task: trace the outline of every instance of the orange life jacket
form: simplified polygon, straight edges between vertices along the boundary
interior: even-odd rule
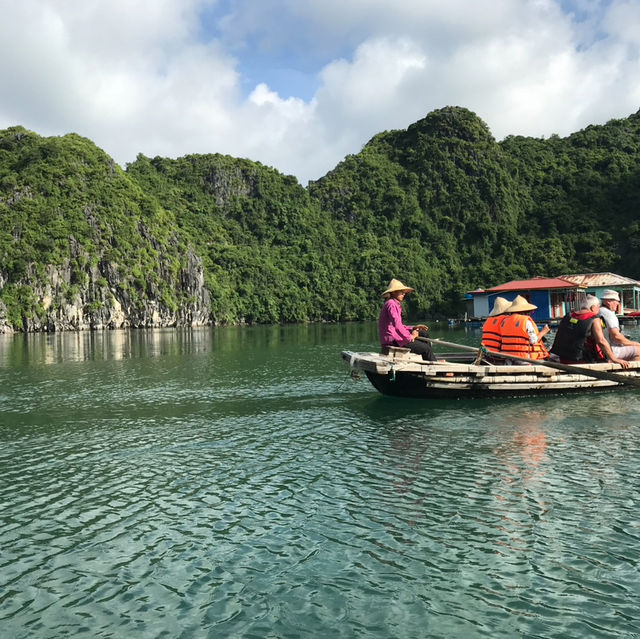
[[[549,354],[541,339],[536,343],[532,345],[529,340],[529,335],[526,328],[527,321],[531,318],[525,315],[515,314],[506,316],[501,324],[501,352],[520,357],[534,359],[547,359]],[[536,324],[532,321],[536,334],[538,334],[538,330]]]
[[[504,315],[498,315],[493,317],[489,317],[484,323],[481,343],[488,350],[497,352],[501,350],[501,345],[502,341],[501,336],[501,324],[505,317]]]

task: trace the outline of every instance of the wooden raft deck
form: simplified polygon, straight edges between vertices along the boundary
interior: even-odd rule
[[[412,397],[441,397],[446,398],[467,397],[522,396],[554,394],[594,390],[609,390],[628,387],[611,380],[595,379],[584,374],[557,370],[541,364],[499,365],[487,363],[473,364],[468,355],[450,354],[437,354],[442,358],[446,358],[446,362],[426,362],[406,349],[391,349],[389,354],[343,351],[342,357],[352,370],[364,372],[375,388],[384,394]],[[580,368],[600,371],[611,371],[624,376],[640,377],[640,362],[631,362],[629,369],[622,369],[619,365],[610,363],[584,364]]]

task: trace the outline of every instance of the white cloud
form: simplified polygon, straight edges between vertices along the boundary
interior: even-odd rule
[[[414,43],[407,39],[382,39],[368,40],[357,49],[351,63],[341,60],[329,64],[322,72],[323,88],[318,98],[326,97],[334,103],[342,105],[345,111],[350,111],[359,117],[371,111],[376,112],[386,111],[390,106],[394,106],[395,96],[408,77],[418,77],[417,74],[425,69],[426,57]]]
[[[558,0],[447,0],[403,0],[392,4],[386,0],[235,0],[226,15],[222,0],[24,0],[0,5],[0,128],[20,124],[46,136],[74,131],[93,140],[123,165],[140,153],[173,157],[189,153],[223,153],[253,159],[298,176],[302,182],[322,176],[347,154],[354,153],[378,131],[405,127],[438,107],[458,104],[477,112],[498,139],[510,133],[532,135],[567,134],[582,127],[635,112],[640,105],[640,6],[636,0],[614,0],[609,7],[587,0],[573,0],[573,13],[563,13]],[[303,99],[292,86],[275,88],[259,78],[260,70],[267,64],[290,67],[285,77],[315,73],[317,90],[314,97]],[[200,16],[207,14],[209,36],[204,39]],[[246,70],[252,68],[255,86],[247,86]]]
[[[606,15],[604,22],[609,34],[622,42],[627,43],[636,47],[640,45],[640,3],[636,0],[621,0],[613,3]],[[638,56],[637,47],[634,52]]]

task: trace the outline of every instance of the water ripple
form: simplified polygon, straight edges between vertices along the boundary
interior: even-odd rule
[[[637,518],[640,402],[636,394],[494,403],[399,402],[377,397],[361,387],[338,386],[332,357],[319,345],[317,372],[304,367],[310,357],[277,363],[272,352],[252,355],[259,361],[254,378],[233,359],[227,360],[230,376],[216,376],[210,349],[191,343],[183,359],[162,355],[172,350],[156,345],[148,358],[60,360],[55,366],[20,370],[4,379],[8,400],[2,402],[0,465],[0,621],[8,637],[182,637],[205,636],[272,637],[449,637],[453,636],[632,637],[640,624],[637,604],[640,528]]]

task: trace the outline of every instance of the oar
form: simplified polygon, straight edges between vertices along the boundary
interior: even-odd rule
[[[640,387],[640,378],[627,376],[607,371],[596,370],[574,365],[569,365],[547,360],[536,360],[510,355],[500,352],[486,351],[487,354],[509,360],[520,361],[525,363],[545,366],[559,370],[582,374],[593,378],[614,381],[622,384],[636,387]],[[418,337],[415,339],[435,344],[440,344],[465,350],[479,354],[485,354],[482,350],[477,348],[436,339]]]

